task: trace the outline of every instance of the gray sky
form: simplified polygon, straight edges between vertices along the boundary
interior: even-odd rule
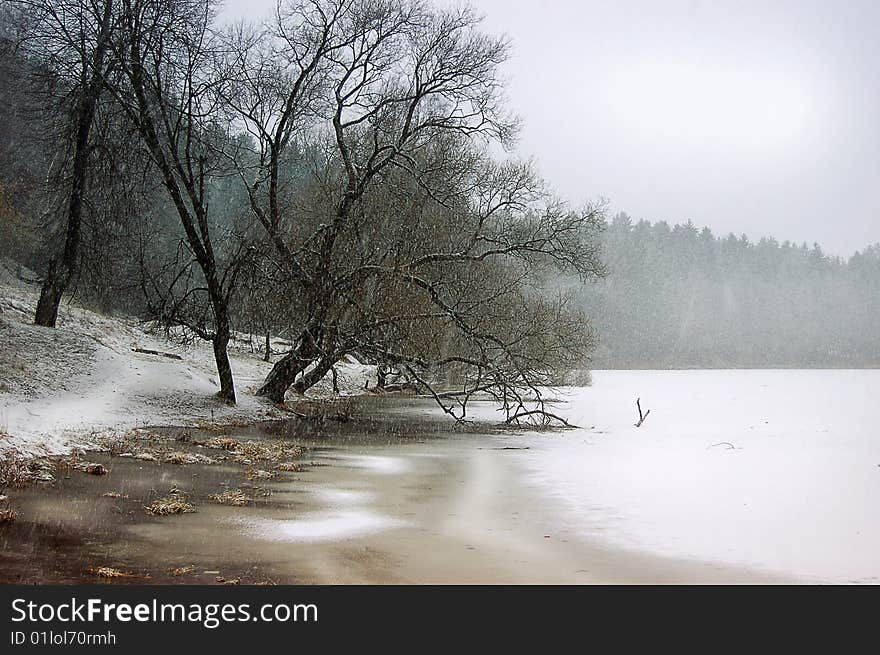
[[[600,196],[610,199],[612,211],[625,211],[637,218],[682,222],[689,219],[722,235],[728,232],[820,243],[829,253],[848,254],[880,239],[880,3],[864,0],[737,0],[571,0],[565,1],[475,0],[471,3],[486,15],[486,29],[512,37],[515,53],[507,68],[510,107],[525,119],[519,153],[536,158],[541,171],[560,194],[575,203]],[[256,18],[274,6],[274,0],[227,0],[226,15]]]

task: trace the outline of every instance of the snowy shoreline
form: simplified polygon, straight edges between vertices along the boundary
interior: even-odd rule
[[[187,427],[208,422],[223,424],[286,418],[290,415],[254,393],[273,364],[262,360],[260,352],[252,353],[248,343],[240,340],[230,343],[230,355],[239,401],[232,407],[214,397],[219,388],[211,346],[206,341],[183,345],[129,317],[110,317],[67,303],[61,305],[56,329],[33,326],[33,315],[40,287],[17,277],[0,261],[0,458],[60,455],[91,446],[95,436],[147,426],[168,425]],[[360,391],[373,372],[372,367],[350,364],[339,366],[340,388]],[[139,351],[154,351],[176,355],[180,359]]]

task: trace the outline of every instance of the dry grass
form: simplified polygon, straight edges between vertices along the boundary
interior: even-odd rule
[[[215,579],[217,583],[227,585],[240,585],[240,578],[227,579],[221,576],[217,576]]]
[[[245,418],[237,419],[233,418],[224,420],[203,420],[195,423],[195,427],[200,430],[210,432],[218,432],[225,431],[232,428],[243,428],[251,426],[255,420],[251,418]]]
[[[118,499],[126,499],[129,497],[127,494],[123,494],[119,492],[111,491],[102,493],[102,497]]]
[[[102,464],[80,460],[74,455],[59,459],[57,464],[59,468],[69,470],[75,470],[94,475],[105,475],[110,472]]]
[[[151,461],[181,465],[194,464],[202,464],[209,465],[230,459],[234,462],[248,467],[266,463],[276,463],[276,470],[297,472],[302,468],[292,461],[303,457],[306,451],[301,445],[277,440],[246,440],[242,441],[225,436],[214,436],[203,439],[194,439],[186,432],[175,437],[157,434],[148,430],[133,430],[121,435],[117,435],[100,440],[101,447],[120,457],[128,457],[144,461]],[[195,446],[223,452],[212,456],[171,449],[167,444],[172,441],[190,443]],[[260,479],[271,479],[272,475],[257,474]],[[223,429],[228,428],[229,424],[224,424]],[[212,430],[217,427],[212,424]]]
[[[20,516],[19,512],[14,509],[8,507],[0,509],[0,524],[4,524],[11,523],[17,520]]]
[[[245,506],[251,503],[253,499],[247,495],[240,489],[229,489],[220,493],[209,495],[210,499],[220,504],[234,506],[238,507]]]
[[[215,464],[216,460],[204,455],[198,454],[188,453],[180,451],[175,451],[161,455],[161,461],[165,463],[169,463],[181,465],[194,464]]]
[[[214,449],[220,449],[230,451],[234,451],[238,445],[237,441],[231,438],[225,437],[211,437],[211,438],[196,443],[201,446]]]
[[[278,476],[275,472],[261,469],[252,468],[245,470],[244,475],[245,479],[250,481],[257,480],[270,480],[274,479]]]
[[[257,462],[278,462],[294,460],[303,456],[305,450],[299,445],[275,441],[249,441],[239,443],[232,452],[234,461],[245,464],[251,464]]]
[[[95,439],[95,444],[101,449],[116,455],[136,453],[151,449],[147,444],[161,444],[175,441],[171,436],[159,434],[145,429],[134,429],[121,434],[100,436]]]
[[[112,567],[104,566],[99,566],[88,569],[89,572],[99,577],[108,579],[125,578],[148,578],[151,576],[144,574],[140,574],[123,571]]]
[[[198,446],[219,450],[224,450],[233,455],[233,461],[238,463],[249,464],[257,462],[276,462],[297,459],[303,456],[305,449],[301,446],[280,441],[258,440],[239,441],[226,437],[211,437],[204,440],[194,440],[192,443]]]
[[[155,500],[144,508],[147,514],[153,516],[162,516],[182,514],[195,512],[195,506],[188,502],[182,494],[178,493],[172,493],[167,496]]]
[[[249,488],[249,493],[252,498],[263,498],[270,497],[272,494],[271,490],[262,487],[251,485],[247,483],[243,483],[243,487]]]
[[[40,458],[27,460],[11,457],[0,460],[0,487],[16,487],[34,483],[51,484],[55,482],[55,476],[56,466],[51,460]]]

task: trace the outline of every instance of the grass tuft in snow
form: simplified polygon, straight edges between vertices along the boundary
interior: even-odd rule
[[[228,505],[238,507],[246,506],[252,502],[252,498],[248,496],[240,489],[229,489],[217,494],[210,495],[210,499],[215,502],[224,505]]]
[[[167,496],[155,500],[144,508],[147,514],[153,516],[163,516],[190,513],[194,513],[196,510],[194,505],[188,502],[180,492],[172,492]]]

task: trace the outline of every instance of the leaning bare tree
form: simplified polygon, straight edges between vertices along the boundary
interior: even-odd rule
[[[437,10],[407,0],[317,0],[281,4],[275,25],[259,39],[236,34],[239,71],[229,105],[252,137],[253,149],[231,155],[248,184],[251,208],[288,272],[303,286],[298,305],[289,309],[299,317],[299,336],[291,351],[277,362],[259,392],[280,403],[291,386],[302,393],[322,378],[345,354],[360,353],[381,364],[401,367],[430,390],[442,369],[464,385],[464,394],[433,394],[453,414],[460,416],[474,392],[496,395],[512,419],[531,415],[526,396],[534,398],[548,379],[548,368],[588,351],[592,336],[584,317],[568,311],[563,300],[548,302],[534,289],[540,267],[557,264],[587,277],[602,274],[594,237],[602,222],[601,206],[574,213],[552,200],[526,164],[494,165],[479,147],[489,141],[508,143],[517,125],[502,108],[499,67],[507,56],[507,43],[479,32],[479,19],[468,8]]]

